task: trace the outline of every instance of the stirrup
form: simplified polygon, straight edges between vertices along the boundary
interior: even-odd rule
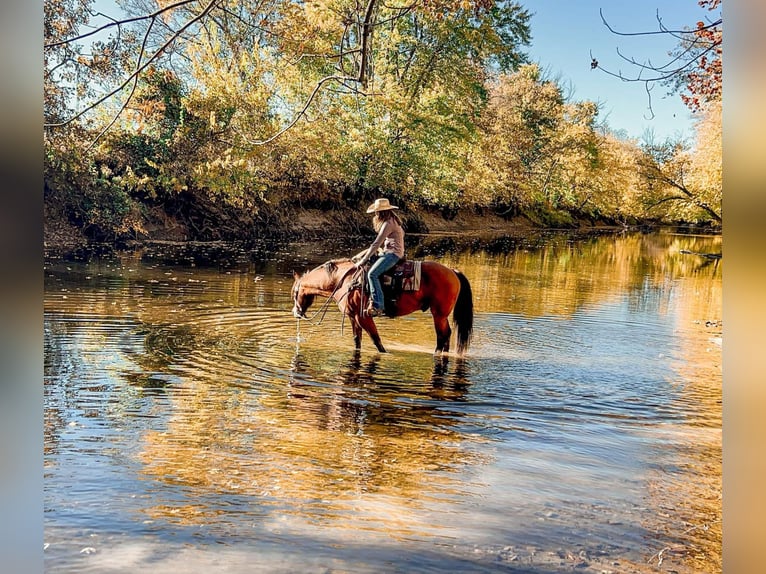
[[[372,306],[370,306],[365,310],[365,314],[369,317],[373,317],[372,318],[380,316],[384,314],[384,312],[383,311]]]

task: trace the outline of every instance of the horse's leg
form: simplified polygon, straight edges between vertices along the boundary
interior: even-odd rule
[[[361,349],[362,328],[359,322],[358,314],[354,316],[351,322],[352,326],[353,335],[355,348],[357,350]]]
[[[451,328],[449,324],[448,316],[438,314],[432,310],[432,312],[437,339],[436,348],[434,352],[435,355],[439,353],[448,353],[450,344],[451,332]]]
[[[352,328],[355,348],[357,351],[361,349],[362,331],[362,326],[360,322],[360,313],[361,311],[359,290],[354,290],[349,292],[347,300],[339,304],[340,310],[349,317]]]
[[[359,317],[358,319],[360,327],[366,331],[369,335],[379,352],[384,353],[388,352],[383,346],[375,323],[372,318],[366,316],[364,317]]]

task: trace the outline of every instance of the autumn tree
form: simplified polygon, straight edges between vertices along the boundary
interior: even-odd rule
[[[456,201],[465,148],[475,132],[475,122],[486,101],[486,80],[490,71],[511,70],[525,59],[519,47],[529,41],[528,14],[517,3],[501,0],[439,0],[395,7],[382,2],[319,1],[308,3],[280,0],[270,2],[214,0],[210,1],[184,0],[156,4],[147,0],[130,0],[124,3],[128,15],[95,26],[89,1],[84,0],[77,21],[91,29],[62,25],[60,37],[46,39],[46,52],[75,51],[99,35],[130,52],[132,58],[113,74],[111,86],[101,82],[97,91],[84,93],[77,106],[64,96],[60,114],[46,114],[47,134],[53,137],[67,129],[91,129],[80,136],[89,139],[82,161],[142,201],[183,194],[217,197],[257,212],[260,204],[278,205],[282,201],[354,202],[384,189],[403,199],[436,204]]]
[[[711,102],[696,124],[696,146],[688,150],[682,143],[670,141],[660,143],[644,142],[643,155],[640,162],[640,172],[645,181],[643,199],[648,214],[668,220],[698,222],[711,221],[722,223],[722,139],[721,110],[720,102]]]
[[[448,68],[453,53],[481,68],[490,58],[504,70],[523,59],[516,49],[518,43],[528,41],[527,14],[518,4],[504,0],[436,0],[420,4],[390,6],[378,0],[359,2],[322,0],[307,4],[290,0],[276,0],[272,2],[220,0],[180,0],[159,3],[159,7],[147,0],[127,0],[124,5],[129,17],[111,20],[89,32],[80,34],[77,26],[62,24],[65,37],[46,39],[45,51],[77,51],[95,35],[111,33],[109,45],[123,47],[122,36],[128,36],[133,59],[125,74],[111,90],[85,105],[82,110],[57,123],[52,117],[46,122],[49,127],[65,125],[116,96],[124,96],[118,114],[130,103],[138,82],[149,68],[156,65],[172,66],[178,76],[193,82],[195,64],[187,51],[203,45],[215,52],[224,67],[241,71],[256,58],[266,65],[259,71],[278,89],[271,110],[283,120],[275,134],[251,134],[254,143],[266,143],[293,125],[303,117],[319,93],[331,89],[337,93],[376,94],[375,71],[384,57],[391,61],[392,50],[399,50],[402,71],[414,70],[407,85],[412,93],[427,85],[432,75]],[[78,24],[90,23],[89,16],[104,16],[88,10],[92,0],[53,0],[60,3],[78,1],[85,10],[68,10]],[[377,81],[377,89],[388,90],[387,82]],[[62,18],[51,11],[51,21]],[[387,42],[383,38],[384,32],[390,33]]]
[[[564,224],[573,220],[566,214],[586,214],[593,217],[612,217],[620,204],[618,188],[625,178],[617,159],[628,161],[629,154],[620,153],[621,147],[605,135],[598,119],[598,105],[591,101],[568,101],[562,88],[556,81],[544,78],[538,65],[526,65],[513,74],[502,75],[491,90],[489,103],[480,121],[481,135],[475,149],[471,151],[470,167],[463,180],[466,196],[478,204],[492,207],[506,214],[513,214],[538,212],[546,218],[545,222]]]
[[[579,199],[582,203],[578,206],[577,211],[615,220],[624,224],[634,223],[643,218],[645,214],[641,200],[642,181],[638,167],[642,156],[640,148],[634,140],[617,136],[608,130],[599,130],[595,141],[597,162],[586,171],[587,179],[582,186]]]
[[[686,163],[686,172],[683,179],[668,177],[674,190],[665,197],[676,197],[677,208],[673,212],[686,220],[695,211],[703,213],[703,219],[711,219],[720,224],[722,220],[722,109],[722,20],[718,19],[713,22],[697,22],[693,40],[684,39],[679,50],[686,50],[697,55],[694,60],[695,64],[674,78],[674,86],[681,91],[681,99],[696,114],[694,143],[690,150],[685,151],[680,161]],[[722,0],[700,0],[699,5],[711,11],[721,9]]]
[[[700,112],[708,103],[720,101],[722,96],[722,72],[723,36],[722,19],[718,18],[707,21],[698,21],[692,32],[681,37],[679,46],[673,55],[678,58],[686,58],[690,65],[684,67],[667,80],[680,93],[682,101],[694,112]],[[712,12],[721,8],[722,0],[701,0],[697,3]]]

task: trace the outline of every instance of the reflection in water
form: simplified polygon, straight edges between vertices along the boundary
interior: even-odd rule
[[[360,572],[400,569],[482,571],[524,563],[536,571],[652,571],[660,562],[680,572],[720,572],[721,414],[721,261],[681,252],[721,252],[721,238],[660,233],[574,237],[553,235],[527,240],[423,239],[412,251],[460,268],[472,281],[477,313],[475,344],[466,358],[433,359],[428,314],[377,322],[391,354],[353,350],[349,328],[341,334],[342,316],[333,308],[322,325],[303,324],[297,334],[289,296],[295,252],[303,254],[307,268],[336,255],[295,245],[271,251],[216,248],[200,255],[185,247],[181,254],[151,251],[47,261],[45,284],[45,486],[47,571],[133,571],[147,567],[197,570],[215,561],[204,554],[207,543],[238,548],[229,571],[294,570],[306,565]],[[141,548],[126,558],[126,538]],[[192,547],[201,553],[190,556],[177,549]],[[163,540],[162,552],[146,541]]]
[[[162,430],[146,432],[141,457],[144,475],[169,485],[194,486],[197,500],[185,505],[158,504],[145,509],[149,516],[183,524],[210,524],[199,498],[233,494],[254,501],[259,507],[260,521],[280,520],[282,531],[302,532],[312,524],[352,531],[380,530],[397,537],[427,534],[434,526],[422,520],[417,511],[430,500],[455,496],[460,489],[458,470],[481,458],[465,449],[465,439],[452,429],[458,415],[427,399],[427,385],[414,391],[385,373],[382,383],[375,379],[381,357],[364,358],[356,351],[349,361],[337,368],[331,362],[322,373],[312,367],[317,357],[294,355],[286,385],[263,386],[253,381],[254,388],[232,387],[225,390],[204,380],[204,372],[175,392],[171,413]],[[220,515],[215,521],[223,528],[228,519]]]

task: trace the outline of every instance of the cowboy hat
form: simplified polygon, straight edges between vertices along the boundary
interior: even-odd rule
[[[366,213],[371,213],[375,212],[396,209],[400,209],[396,206],[391,205],[387,198],[377,198],[375,202],[368,207]]]

